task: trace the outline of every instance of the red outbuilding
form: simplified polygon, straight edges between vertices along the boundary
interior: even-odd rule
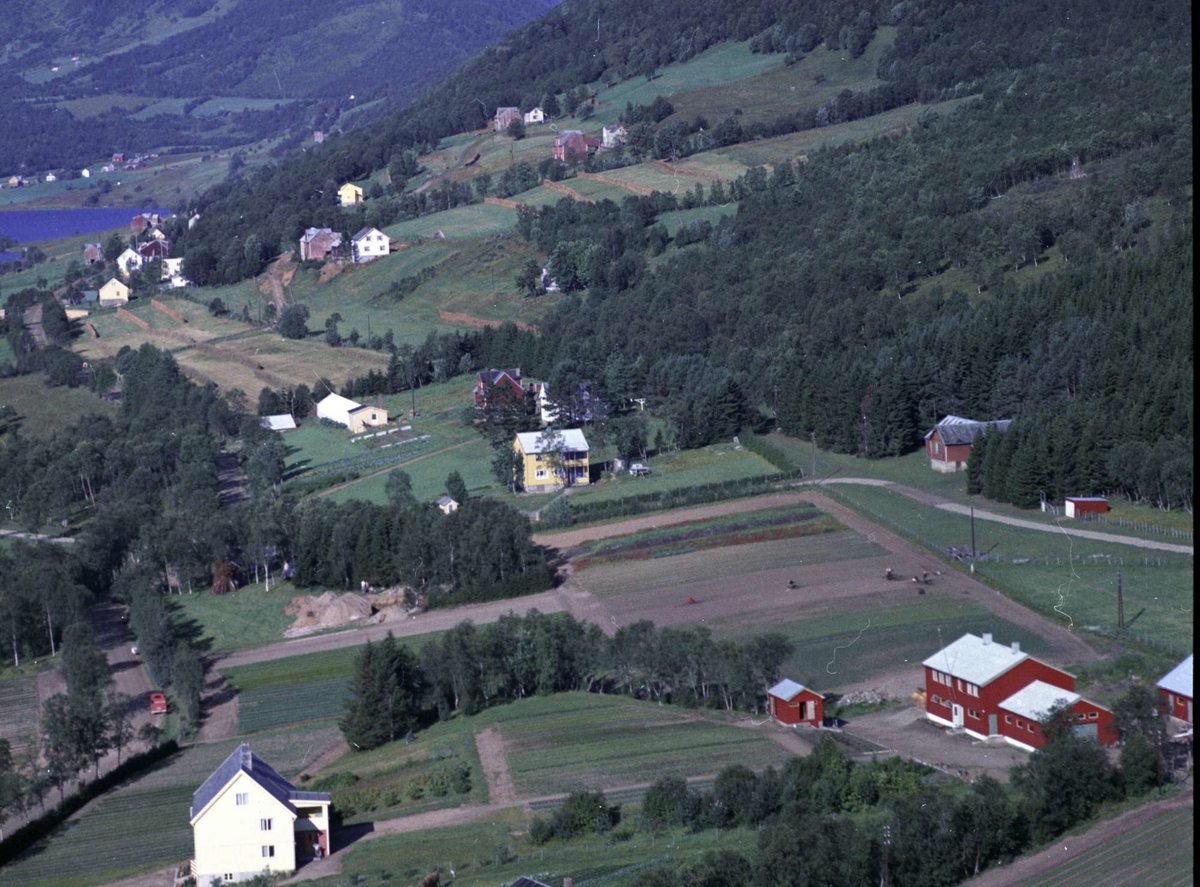
[[[1193,720],[1192,714],[1193,704],[1192,674],[1193,670],[1193,655],[1189,655],[1157,683],[1163,709],[1168,715],[1191,724]]]
[[[802,723],[815,727],[821,727],[824,717],[823,696],[804,686],[785,678],[768,690],[768,713],[780,723],[792,726]]]
[[[1012,744],[1032,750],[1041,746],[1047,741],[1046,728],[1051,715],[1061,710],[1066,716],[1069,730],[1075,733],[1111,746],[1118,740],[1112,712],[1069,691],[1042,681],[1034,681],[1000,703],[1001,722],[999,726],[1000,735]]]
[[[977,421],[953,415],[946,415],[925,437],[925,445],[932,469],[945,474],[966,469],[973,443],[980,434],[993,431],[1004,432],[1011,424],[1011,420]]]
[[[1079,703],[1086,703],[1077,709],[1084,714],[1084,722],[1093,721],[1097,723],[1097,739],[1108,744],[1116,739],[1109,726],[1101,729],[1100,707],[1081,699],[1074,691],[1075,676],[1025,654],[1016,641],[1009,646],[993,643],[992,634],[984,633],[982,637],[967,634],[924,661],[926,676],[926,716],[936,724],[959,729],[974,737],[1002,736],[1010,742],[1026,748],[1035,748],[1045,740],[1038,731],[1042,723],[1034,718],[1034,732],[1028,730],[1029,708],[1023,708],[1020,716],[1010,708],[1019,704],[1036,708],[1043,702],[1041,695],[1031,696],[1028,688],[1035,684],[1046,685],[1042,695],[1053,692],[1066,699],[1073,713]],[[1018,740],[1016,721],[1019,716],[1022,732]],[[1097,718],[1086,717],[1089,711],[1097,711]],[[1045,707],[1048,714],[1056,697]],[[1109,712],[1105,724],[1112,724]]]
[[[165,694],[158,692],[152,692],[150,695],[150,714],[165,714],[168,710],[168,703]]]
[[[1107,499],[1103,497],[1064,497],[1064,514],[1070,518],[1081,518],[1089,514],[1105,514],[1109,511]]]

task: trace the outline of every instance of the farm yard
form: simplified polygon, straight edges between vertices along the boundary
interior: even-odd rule
[[[50,834],[49,838],[4,868],[5,885],[37,884],[46,887],[73,887],[108,883],[190,858],[193,843],[187,814],[193,792],[237,745],[236,741],[189,746],[142,776],[110,792]],[[316,726],[255,737],[254,750],[286,777],[294,777],[300,770],[335,747],[340,738],[335,726]]]

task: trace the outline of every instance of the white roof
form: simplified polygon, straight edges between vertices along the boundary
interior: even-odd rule
[[[330,393],[318,403],[318,407],[330,408],[342,410],[349,412],[359,408],[361,405],[354,401],[334,393]]]
[[[768,694],[785,701],[789,701],[807,689],[806,687],[789,679],[784,679],[769,689]]]
[[[297,426],[293,417],[290,413],[288,414],[281,414],[264,416],[259,419],[262,426],[274,431],[294,430]]]
[[[444,495],[439,498],[437,505],[442,506],[446,506],[451,504],[458,505],[459,503],[449,495]]]
[[[1180,663],[1158,682],[1157,686],[1172,693],[1193,699],[1193,654],[1189,654],[1187,658]]]
[[[1058,706],[1064,704],[1069,706],[1080,700],[1080,694],[1046,683],[1040,680],[1036,680],[1027,685],[1016,693],[999,703],[1000,708],[1039,723]]]
[[[985,685],[1029,657],[1027,653],[1015,651],[1010,647],[993,641],[986,643],[983,637],[967,634],[926,659],[923,665],[946,673],[979,686]]]
[[[562,448],[567,451],[589,451],[589,446],[581,429],[565,429],[555,432],[562,437]],[[531,454],[546,452],[542,439],[545,432],[525,432],[516,434],[524,453]]]

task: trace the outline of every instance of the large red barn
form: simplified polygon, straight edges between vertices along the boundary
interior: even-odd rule
[[[936,724],[959,729],[980,739],[998,735],[1021,747],[1036,748],[1045,741],[1042,719],[1052,710],[1057,699],[1064,698],[1072,714],[1083,713],[1083,732],[1093,732],[1086,724],[1094,721],[1096,739],[1106,743],[1114,742],[1116,737],[1111,728],[1112,713],[1080,698],[1074,691],[1074,676],[1024,653],[1016,641],[1009,646],[994,643],[990,632],[981,636],[967,634],[925,660],[927,717]]]
[[[781,723],[792,726],[802,723],[815,727],[820,727],[824,721],[823,696],[804,686],[785,678],[768,690],[768,711],[771,716]]]
[[[972,446],[978,436],[988,430],[1005,431],[1011,424],[1011,420],[997,420],[982,422],[947,414],[925,437],[925,445],[932,469],[944,473],[952,473],[966,468]]]
[[[1157,686],[1165,712],[1171,716],[1191,724],[1193,720],[1192,712],[1193,704],[1193,655],[1191,654],[1158,682]]]
[[[512,369],[491,369],[477,373],[474,394],[475,407],[482,409],[490,402],[494,405],[505,403],[520,403],[525,394],[521,379],[520,367]]]

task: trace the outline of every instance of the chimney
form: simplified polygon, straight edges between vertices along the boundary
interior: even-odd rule
[[[990,645],[992,641],[992,634],[985,632],[982,636],[982,641],[984,646]]]
[[[573,887],[573,878],[569,877],[565,877],[563,880],[563,887]]]
[[[1021,652],[1020,647],[1019,641],[1014,641],[1011,643],[1011,647],[1013,655],[1017,655]]]

